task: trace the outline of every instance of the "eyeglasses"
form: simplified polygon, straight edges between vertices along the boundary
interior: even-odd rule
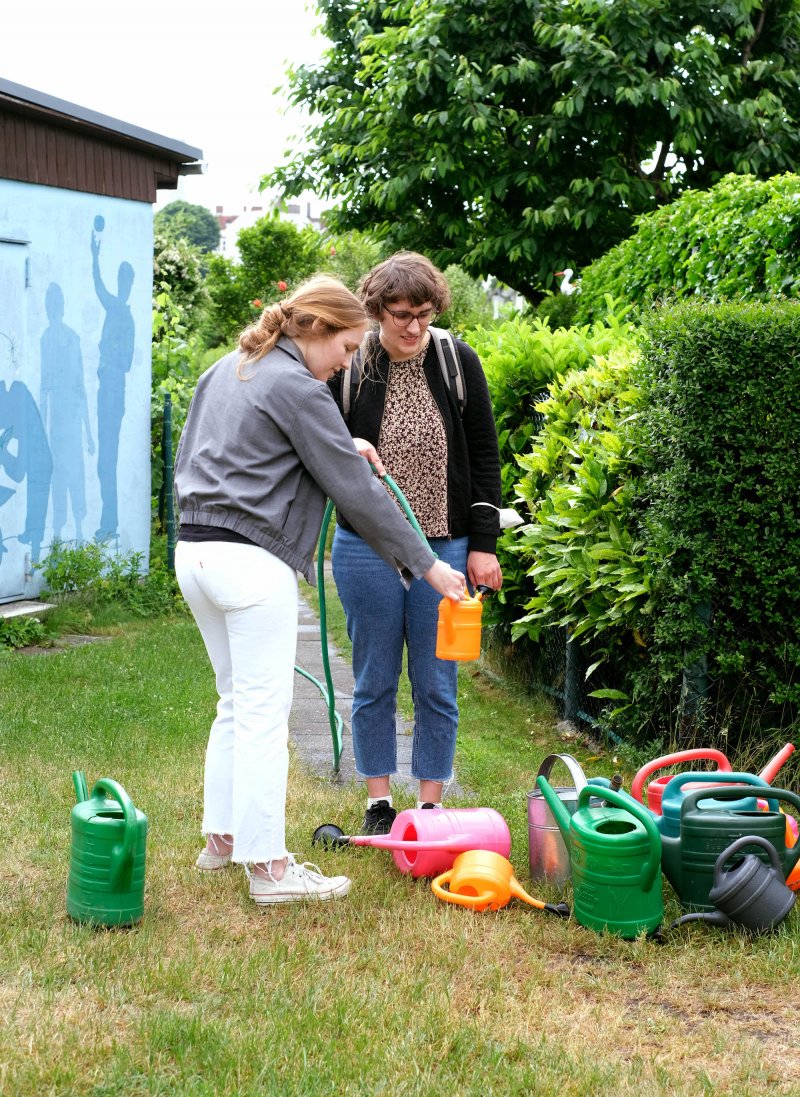
[[[402,329],[407,328],[415,320],[419,321],[420,327],[426,327],[431,321],[434,315],[434,309],[429,307],[416,313],[405,310],[396,311],[384,306],[384,312],[388,313],[392,318],[395,327]]]

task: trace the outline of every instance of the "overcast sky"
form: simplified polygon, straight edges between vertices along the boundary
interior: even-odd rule
[[[0,76],[201,149],[208,167],[206,176],[183,178],[179,191],[160,191],[159,206],[178,197],[211,207],[220,204],[233,210],[256,202],[259,177],[282,161],[289,137],[300,129],[305,118],[297,111],[285,115],[286,99],[272,90],[285,84],[286,65],[315,61],[328,43],[315,29],[320,21],[307,0],[262,0],[258,3],[229,0],[210,6],[170,0],[133,0],[127,4],[82,0],[11,0],[3,6],[0,34]]]

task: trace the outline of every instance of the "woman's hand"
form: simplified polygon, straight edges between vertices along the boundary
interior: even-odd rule
[[[370,462],[373,466],[378,476],[383,477],[386,472],[385,468],[374,446],[365,439],[354,437],[352,440],[359,454]]]
[[[431,568],[422,577],[439,593],[455,602],[462,600],[466,592],[466,584],[464,575],[453,569],[448,563],[438,559]]]
[[[496,556],[490,553],[476,551],[472,551],[468,554],[467,565],[467,573],[473,588],[480,586],[486,586],[494,590],[500,590],[503,579],[499,563]]]

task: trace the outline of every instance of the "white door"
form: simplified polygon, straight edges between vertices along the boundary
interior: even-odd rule
[[[19,434],[18,395],[22,383],[26,349],[24,343],[26,327],[26,277],[28,248],[25,243],[0,241],[0,602],[12,601],[24,595],[26,580],[31,570],[30,547],[17,539],[26,526],[26,479],[21,474],[20,457],[24,443]]]

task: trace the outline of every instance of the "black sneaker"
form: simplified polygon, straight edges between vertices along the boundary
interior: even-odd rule
[[[366,810],[361,832],[366,835],[385,835],[389,833],[393,822],[397,814],[396,810],[385,800],[379,800]]]
[[[430,802],[426,802],[421,804],[421,810],[424,809],[435,809],[435,805]]]

